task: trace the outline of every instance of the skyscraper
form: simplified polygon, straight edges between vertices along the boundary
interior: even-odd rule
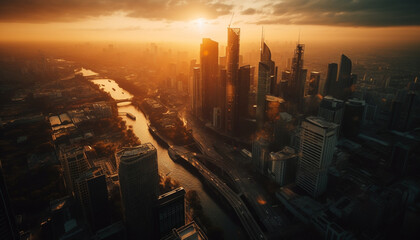
[[[108,225],[108,213],[109,209],[108,202],[108,193],[107,189],[106,178],[104,174],[100,168],[95,167],[90,169],[82,174],[76,181],[75,189],[77,198],[80,202],[83,210],[84,217],[88,222],[92,231],[94,232]]]
[[[248,112],[249,94],[250,90],[251,74],[252,67],[249,65],[244,66],[240,67],[239,71],[238,92],[238,112],[240,121],[248,117]]]
[[[337,90],[336,88],[337,96],[334,97],[336,97],[343,100],[347,100],[349,94],[347,93],[352,84],[353,79],[351,75],[352,67],[352,62],[348,57],[343,54],[342,53],[340,64],[339,75],[338,73]]]
[[[180,187],[159,196],[157,204],[158,212],[159,231],[161,238],[171,232],[172,229],[181,227],[185,225],[185,196],[186,192],[185,192],[184,188]]]
[[[259,63],[258,74],[257,98],[257,111],[256,115],[257,121],[257,129],[261,129],[263,127],[265,119],[265,103],[266,95],[270,95],[274,91],[275,85],[274,83],[274,87],[272,83],[276,81],[276,76],[275,63],[271,59],[271,52],[267,45],[262,41],[260,61]]]
[[[307,94],[313,96],[318,94],[319,87],[320,81],[320,74],[321,73],[312,71],[310,74],[308,86],[308,89]]]
[[[74,195],[75,189],[75,185],[76,181],[81,175],[83,173],[91,167],[88,161],[83,147],[73,146],[72,147],[64,148],[60,149],[59,153],[59,157],[64,173],[66,187],[69,192]]]
[[[254,165],[258,168],[261,173],[265,173],[268,167],[269,151],[269,143],[267,139],[263,137],[260,137],[253,141],[252,146],[252,161]]]
[[[197,117],[201,117],[202,115],[202,85],[200,69],[199,67],[194,67],[193,69],[192,88],[191,103],[193,114]]]
[[[314,197],[318,197],[320,195],[326,190],[327,182],[327,170],[332,160],[335,149],[336,143],[337,124],[325,121],[323,118],[315,117],[307,117],[305,121],[302,122],[301,127],[300,145],[299,154],[298,169],[297,173],[296,184]]]
[[[330,96],[325,96],[322,100],[319,107],[318,116],[319,116],[330,122],[336,123],[337,124],[341,124],[343,118],[344,110],[344,103],[342,100],[336,99]]]
[[[18,238],[17,233],[17,229],[14,215],[11,208],[10,201],[8,193],[3,175],[2,171],[1,162],[0,163],[0,239],[9,240],[17,240]]]
[[[201,75],[202,88],[203,104],[203,118],[207,120],[211,120],[213,111],[213,108],[217,106],[217,97],[218,65],[218,43],[208,38],[203,38],[202,43],[200,46],[200,53]]]
[[[326,96],[331,95],[329,96],[333,96],[335,90],[337,78],[338,65],[335,63],[330,63],[329,65],[328,63],[328,68],[326,80],[324,90],[324,95]]]
[[[116,155],[120,162],[119,173],[121,199],[123,207],[123,213],[127,228],[128,234],[130,239],[152,239],[154,235],[155,223],[153,211],[158,195],[158,188],[159,180],[157,160],[157,152],[155,147],[150,142],[139,146],[124,148],[119,152]]]
[[[291,80],[289,82],[289,98],[292,103],[296,104],[297,108],[301,110],[303,106],[304,89],[307,69],[303,70],[304,44],[297,44],[292,62]]]
[[[228,27],[228,42],[226,52],[226,116],[226,131],[228,134],[235,135],[238,121],[238,78],[239,56],[240,28],[232,28]]]

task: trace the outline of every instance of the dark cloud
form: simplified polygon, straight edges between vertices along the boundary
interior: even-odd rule
[[[256,13],[257,12],[256,9],[252,8],[248,8],[248,9],[242,11],[241,14],[244,15],[252,15]]]
[[[356,26],[401,26],[420,25],[420,0],[283,0],[282,2],[274,4],[267,8],[267,16],[260,19],[256,24],[296,24],[327,25]]]
[[[130,17],[151,19],[168,20],[188,20],[200,17],[209,19],[213,19],[223,15],[229,14],[233,6],[222,2],[201,0],[0,0],[0,21],[5,22],[66,22],[75,21],[92,17],[104,16],[113,14],[117,12],[122,12]]]

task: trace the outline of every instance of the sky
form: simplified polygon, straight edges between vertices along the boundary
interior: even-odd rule
[[[226,29],[228,25],[241,28],[241,41],[260,41],[262,28],[264,28],[264,37],[268,42],[285,41],[297,41],[299,35],[302,42],[332,42],[378,44],[420,44],[420,0],[414,0],[236,0],[232,1],[216,0],[211,1],[197,0],[0,0],[0,41],[96,41],[163,42],[167,41],[195,43],[206,37],[214,39],[222,44],[226,42]]]

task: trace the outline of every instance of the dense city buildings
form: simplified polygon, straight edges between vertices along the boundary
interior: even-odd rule
[[[124,219],[126,223],[129,239],[137,239],[142,238],[152,239],[155,235],[154,230],[155,224],[153,207],[158,198],[158,185],[159,179],[157,161],[157,155],[156,148],[150,143],[146,143],[138,146],[125,148],[116,154],[119,164],[119,170],[118,172],[120,184],[121,197],[123,208]]]

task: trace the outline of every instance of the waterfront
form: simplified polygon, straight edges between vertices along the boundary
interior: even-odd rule
[[[239,224],[235,223],[235,219],[226,213],[204,189],[203,185],[198,178],[188,171],[182,166],[172,161],[169,156],[167,149],[161,146],[153,137],[149,132],[146,118],[142,112],[129,103],[118,103],[118,111],[121,113],[131,113],[136,117],[136,121],[125,116],[121,116],[126,122],[128,126],[132,126],[133,131],[142,143],[150,142],[156,147],[158,156],[158,162],[159,170],[162,174],[167,175],[178,181],[186,190],[196,190],[201,200],[204,212],[211,220],[213,224],[223,230],[223,232],[225,239],[242,239],[246,238]],[[131,98],[132,96],[129,92],[119,87],[117,83],[110,79],[97,79],[92,81],[100,86],[105,91],[109,93],[115,100]],[[95,73],[89,70],[81,69],[85,76],[90,75],[95,75]]]

